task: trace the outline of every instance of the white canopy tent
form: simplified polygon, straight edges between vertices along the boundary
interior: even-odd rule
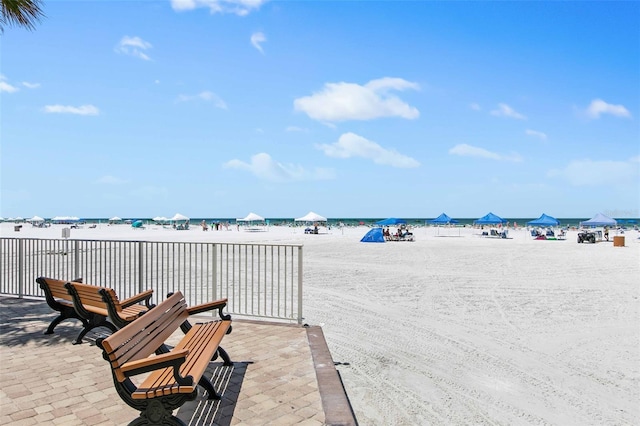
[[[43,218],[38,216],[35,216],[31,218],[27,221],[30,222],[35,223],[40,222],[44,222],[44,220]]]
[[[296,222],[327,222],[327,218],[324,217],[319,215],[318,214],[313,212],[309,212],[308,214],[302,217],[298,218],[295,219]]]
[[[238,219],[235,220],[238,221],[251,222],[256,221],[266,221],[264,220],[266,219],[261,216],[252,212],[251,211],[246,217]]]
[[[189,218],[179,213],[177,213],[169,220],[174,221],[188,221],[189,219]]]

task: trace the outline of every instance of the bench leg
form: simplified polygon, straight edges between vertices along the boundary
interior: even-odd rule
[[[216,392],[211,382],[204,376],[202,376],[197,384],[207,391],[208,395],[207,399],[210,400],[220,400],[221,396]]]
[[[64,320],[67,319],[77,319],[82,322],[84,327],[88,326],[88,322],[82,318],[78,316],[73,308],[64,308],[60,311],[60,315],[53,320],[48,327],[44,334],[53,334],[54,328]]]
[[[213,354],[212,361],[214,361],[219,356],[223,359],[224,363],[222,364],[225,366],[232,366],[234,365],[227,353],[222,347],[218,347],[218,349],[214,355]]]
[[[193,398],[184,398],[184,395],[180,397],[181,402],[175,404],[164,399],[164,405],[162,400],[152,399],[147,402],[144,409],[140,412],[140,416],[129,423],[129,426],[148,425],[170,425],[187,426],[184,422],[172,414],[173,409],[177,408],[176,404],[179,408],[187,399],[195,400],[195,391]]]
[[[108,321],[107,321],[106,317],[98,315],[93,315],[90,320],[83,330],[80,333],[76,339],[73,343],[74,345],[81,344],[84,336],[90,331],[95,328],[102,326],[108,328],[113,332],[117,331],[117,327]]]

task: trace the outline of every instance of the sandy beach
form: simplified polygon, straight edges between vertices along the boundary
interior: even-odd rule
[[[526,229],[510,230],[508,239],[481,237],[479,229],[415,228],[415,242],[359,243],[367,227],[322,229],[319,235],[308,235],[299,227],[269,227],[267,232],[225,231],[203,231],[197,225],[185,232],[153,225],[141,230],[129,226],[101,224],[94,228],[71,229],[71,238],[180,241],[304,243],[304,323],[321,325],[360,425],[492,424],[557,425],[630,425],[640,423],[640,285],[640,232],[632,230],[610,236],[625,235],[625,247],[614,247],[612,242],[577,244],[575,231],[569,231],[565,241],[534,240]],[[63,224],[41,229],[27,224],[17,233],[9,222],[0,225],[2,237],[60,238]]]

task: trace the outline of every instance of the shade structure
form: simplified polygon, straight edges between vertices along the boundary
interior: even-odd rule
[[[379,228],[373,228],[368,231],[362,238],[359,242],[380,243],[384,243],[385,241],[382,228],[377,227]]]
[[[169,220],[174,221],[185,221],[189,220],[189,218],[179,213],[177,213]]]
[[[30,222],[34,222],[32,223],[39,222],[43,222],[44,220],[43,218],[38,216],[34,216],[27,221]]]
[[[156,222],[164,222],[169,221],[169,219],[163,216],[157,216],[152,219],[152,220]]]
[[[474,221],[474,224],[481,224],[479,225],[488,224],[499,224],[506,223],[506,220],[490,212],[486,215]]]
[[[252,212],[245,217],[240,219],[235,219],[238,221],[245,221],[249,222],[254,221],[263,221],[266,219],[265,218],[259,215]]]
[[[527,223],[528,226],[556,226],[560,224],[560,222],[555,218],[551,216],[547,215],[543,213],[539,218],[528,222]]]
[[[302,217],[294,219],[296,220],[294,221],[311,222],[326,222],[327,220],[328,219],[318,214],[311,211],[306,215]]]
[[[613,226],[617,225],[617,221],[601,213],[598,213],[592,218],[586,221],[580,222],[580,226]]]
[[[114,222],[118,221],[121,221],[122,219],[120,217],[116,216],[113,217],[108,220]]]
[[[426,223],[433,224],[452,224],[459,223],[459,221],[455,219],[453,219],[443,212],[441,215],[434,219],[426,221],[428,222]]]
[[[391,217],[380,221],[376,222],[377,225],[391,225],[404,224],[408,223],[405,220]]]

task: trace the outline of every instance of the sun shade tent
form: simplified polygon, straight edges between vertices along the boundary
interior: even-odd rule
[[[236,221],[252,222],[257,221],[263,221],[266,219],[252,212],[245,217],[240,219],[236,219]]]
[[[486,215],[474,221],[474,224],[480,225],[491,224],[502,224],[508,222],[504,219],[503,219],[496,215],[490,212]]]
[[[599,213],[592,218],[586,221],[580,222],[580,225],[586,227],[593,226],[597,227],[598,226],[617,226],[617,221],[603,214]]]
[[[364,235],[360,241],[363,242],[380,243],[384,243],[385,241],[382,228],[372,228]]]
[[[43,218],[38,216],[34,216],[27,221],[29,222],[36,223],[40,222],[44,222],[44,220]]]
[[[434,219],[426,221],[428,222],[426,223],[433,224],[452,224],[459,223],[459,221],[455,219],[453,219],[443,212],[441,215]]]
[[[308,214],[302,217],[298,218],[295,219],[296,222],[326,222],[327,218],[324,217],[317,214],[313,212],[309,212]]]
[[[560,223],[557,219],[551,216],[549,216],[543,213],[539,218],[528,222],[527,223],[528,226],[558,226]]]
[[[376,222],[377,225],[381,225],[384,226],[391,225],[404,224],[408,223],[405,220],[391,217],[393,218],[389,218]]]
[[[174,221],[188,221],[189,219],[189,218],[179,213],[177,213],[169,220]]]

